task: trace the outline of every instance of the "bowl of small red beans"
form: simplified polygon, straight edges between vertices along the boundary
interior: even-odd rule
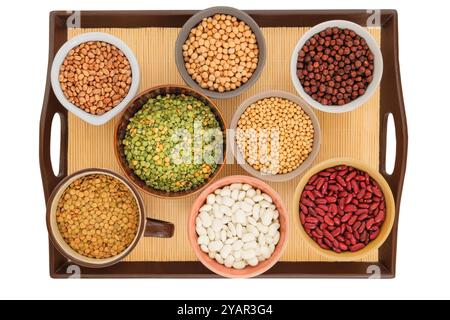
[[[364,258],[381,247],[388,237],[392,229],[395,218],[395,204],[391,189],[386,181],[380,173],[364,163],[350,159],[331,159],[317,165],[308,171],[299,183],[294,196],[294,204],[296,220],[303,240],[311,247],[322,256],[332,261],[354,261]]]
[[[292,54],[290,67],[292,82],[299,95],[311,106],[321,111],[333,113],[340,113],[352,111],[364,104],[372,97],[378,87],[382,77],[383,69],[383,60],[380,48],[373,36],[364,28],[357,24],[342,20],[334,20],[317,25],[304,34],[297,44]]]

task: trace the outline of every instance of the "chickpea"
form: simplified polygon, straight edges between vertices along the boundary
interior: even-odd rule
[[[257,68],[259,53],[256,37],[248,25],[234,17],[229,15],[216,14],[214,16],[203,19],[201,23],[191,30],[190,34],[182,47],[185,66],[188,73],[201,87],[209,90],[222,92],[234,90],[247,82]]]

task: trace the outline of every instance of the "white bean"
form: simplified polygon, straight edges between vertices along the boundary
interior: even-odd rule
[[[273,244],[276,245],[279,243],[280,237],[280,233],[281,232],[277,231],[273,238]]]
[[[255,207],[255,202],[250,198],[246,197],[244,200],[244,202],[248,204],[253,207],[254,205]]]
[[[209,250],[207,245],[201,245],[200,247],[203,252],[208,253],[209,253]]]
[[[220,252],[220,256],[224,259],[226,259],[232,251],[232,246],[227,244],[225,245],[224,245]]]
[[[231,193],[231,190],[229,189],[224,189],[226,188],[222,189],[220,192],[220,195],[223,197],[230,197]]]
[[[265,200],[270,203],[273,203],[273,199],[267,194],[266,193],[262,193],[261,195],[264,199]]]
[[[245,268],[246,266],[245,262],[241,261],[235,261],[233,264],[233,268],[239,270],[241,270]]]
[[[199,236],[202,236],[207,234],[207,232],[205,228],[200,224],[201,225],[197,225],[196,227],[196,231]]]
[[[239,192],[237,200],[239,201],[243,201],[245,199],[246,195],[247,194],[243,191],[242,191],[240,192]]]
[[[232,211],[231,211],[230,207],[229,207],[222,205],[220,206],[220,210],[223,215],[230,216],[232,215]]]
[[[250,241],[252,242],[248,242],[244,244],[243,249],[246,250],[252,249],[255,250],[255,256],[256,254],[256,250],[258,247],[258,243],[257,245],[256,241]]]
[[[257,195],[253,196],[252,200],[256,203],[258,203],[264,199],[261,195],[255,194]]]
[[[243,228],[241,224],[237,224],[236,227],[236,232],[238,237],[241,238],[243,233]]]
[[[224,262],[224,264],[227,268],[231,268],[232,267],[235,260],[233,255],[228,255]]]
[[[254,189],[250,189],[246,192],[246,196],[249,198],[253,198],[256,194],[256,191]]]
[[[225,242],[227,239],[227,232],[224,230],[222,230],[221,233],[221,238],[220,238],[223,243],[225,243]]]
[[[223,264],[224,264],[224,261],[220,254],[216,254],[214,258],[218,263]]]
[[[199,211],[207,211],[207,212],[211,211],[212,207],[210,204],[205,204],[205,205],[201,207]]]
[[[222,212],[220,208],[220,205],[216,203],[214,204],[213,205],[213,209],[212,207],[213,214],[215,218],[222,218],[224,214]]]
[[[268,226],[272,223],[273,213],[273,211],[268,210],[267,209],[261,217],[262,224]]]
[[[215,232],[221,231],[223,227],[223,223],[222,219],[214,219],[212,223],[212,227]]]
[[[246,233],[242,235],[242,240],[244,243],[254,241],[256,238],[254,234],[252,233]]]
[[[234,242],[232,246],[233,251],[237,251],[241,250],[241,249],[243,246],[243,242],[240,240],[238,240]]]
[[[260,211],[261,209],[259,204],[255,204],[254,208],[253,206],[252,215],[253,219],[258,220],[260,216]]]
[[[232,219],[234,223],[241,224],[245,224],[247,220],[247,218],[244,211],[239,210],[233,214],[233,219]]]
[[[240,206],[243,211],[247,213],[251,213],[253,210],[253,209],[252,205],[251,205],[246,202],[240,202]]]
[[[237,201],[239,196],[239,190],[233,190],[231,193],[231,198],[235,201]]]
[[[197,238],[199,239],[197,241],[199,245],[208,245],[210,241],[208,237],[209,236],[203,235]]]
[[[255,251],[251,249],[249,250],[243,250],[241,251],[241,255],[242,259],[247,260],[251,259],[255,257],[256,257]]]
[[[211,251],[218,251],[222,249],[223,245],[224,244],[220,241],[213,241],[209,243],[208,248]]]
[[[209,228],[208,230],[207,228],[207,234],[210,240],[210,241],[214,241],[215,239],[215,232],[211,229],[213,228]]]
[[[270,253],[272,254],[275,250],[275,245],[273,244],[269,244]]]
[[[228,197],[223,197],[222,202],[223,205],[230,207],[232,207],[235,202],[232,198]]]
[[[265,209],[270,207],[271,206],[270,203],[265,200],[261,200],[263,201],[260,201],[260,204],[262,208],[266,208]]]
[[[258,243],[260,246],[264,246],[266,243],[265,235],[261,233],[258,238]]]
[[[240,190],[242,188],[242,184],[240,183],[233,183],[235,184],[231,184],[230,187],[231,190]]]
[[[209,228],[212,224],[212,219],[208,212],[204,211],[202,211],[199,216],[202,222],[202,226],[205,228]]]
[[[260,262],[258,261],[257,257],[253,257],[255,258],[249,259],[248,258],[247,262],[249,265],[254,267],[255,266]]]
[[[252,186],[248,184],[244,184],[243,186],[242,184],[242,189],[243,191],[247,191],[253,188],[252,187]]]
[[[215,203],[216,197],[214,194],[209,194],[207,197],[207,204],[213,205]]]
[[[261,253],[262,256],[266,259],[270,258],[271,252],[268,246],[264,245],[265,246],[260,247]]]

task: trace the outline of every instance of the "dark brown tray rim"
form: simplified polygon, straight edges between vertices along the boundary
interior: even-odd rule
[[[402,92],[398,54],[398,16],[396,10],[381,10],[382,50],[385,62],[384,75],[381,84],[380,117],[380,172],[388,182],[393,192],[396,204],[396,220],[391,235],[379,251],[379,262],[374,264],[380,268],[382,278],[394,278],[396,271],[396,249],[399,213],[403,184],[406,168],[408,136],[405,111]],[[57,101],[51,89],[48,73],[43,108],[41,113],[39,151],[41,172],[46,202],[54,188],[67,174],[67,143],[68,139],[67,112]],[[100,270],[81,268],[81,278],[198,278],[217,277],[198,262],[122,262],[117,265]],[[188,18],[197,11],[175,10],[177,11],[81,11],[81,28],[117,27],[124,28],[149,27],[181,27]],[[364,25],[370,13],[365,10],[295,10],[291,11],[281,10],[270,11],[258,10],[247,11],[261,27],[300,27],[311,26],[328,20],[341,19],[348,20]],[[268,278],[368,278],[371,274],[366,270],[375,263],[281,262],[260,277]],[[67,39],[66,20],[72,13],[63,11],[50,12],[49,68],[58,49]],[[53,174],[50,158],[50,135],[52,119],[55,114],[59,114],[61,118],[61,142],[60,169],[57,177]],[[396,125],[397,155],[393,175],[388,175],[385,170],[386,136],[388,114],[393,114]],[[67,267],[71,265],[50,243],[50,277],[55,278],[68,278]]]

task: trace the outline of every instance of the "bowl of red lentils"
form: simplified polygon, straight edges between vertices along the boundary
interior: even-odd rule
[[[299,95],[311,106],[321,111],[333,113],[340,113],[352,111],[369,101],[376,91],[382,78],[383,68],[383,59],[379,45],[373,36],[364,28],[352,22],[341,20],[335,20],[322,23],[312,28],[302,36],[292,53],[290,68],[292,82]]]
[[[59,102],[68,110],[87,123],[94,125],[103,125],[120,113],[132,99],[138,90],[140,74],[137,60],[132,50],[120,39],[109,34],[98,32],[80,34],[69,40],[59,49],[52,63],[51,76],[52,89]]]
[[[232,98],[242,93],[255,84],[263,69],[266,58],[266,49],[264,36],[256,22],[245,12],[231,7],[213,7],[199,12],[191,17],[184,25],[180,31],[176,42],[175,51],[177,68],[186,84],[207,96],[220,99]]]

